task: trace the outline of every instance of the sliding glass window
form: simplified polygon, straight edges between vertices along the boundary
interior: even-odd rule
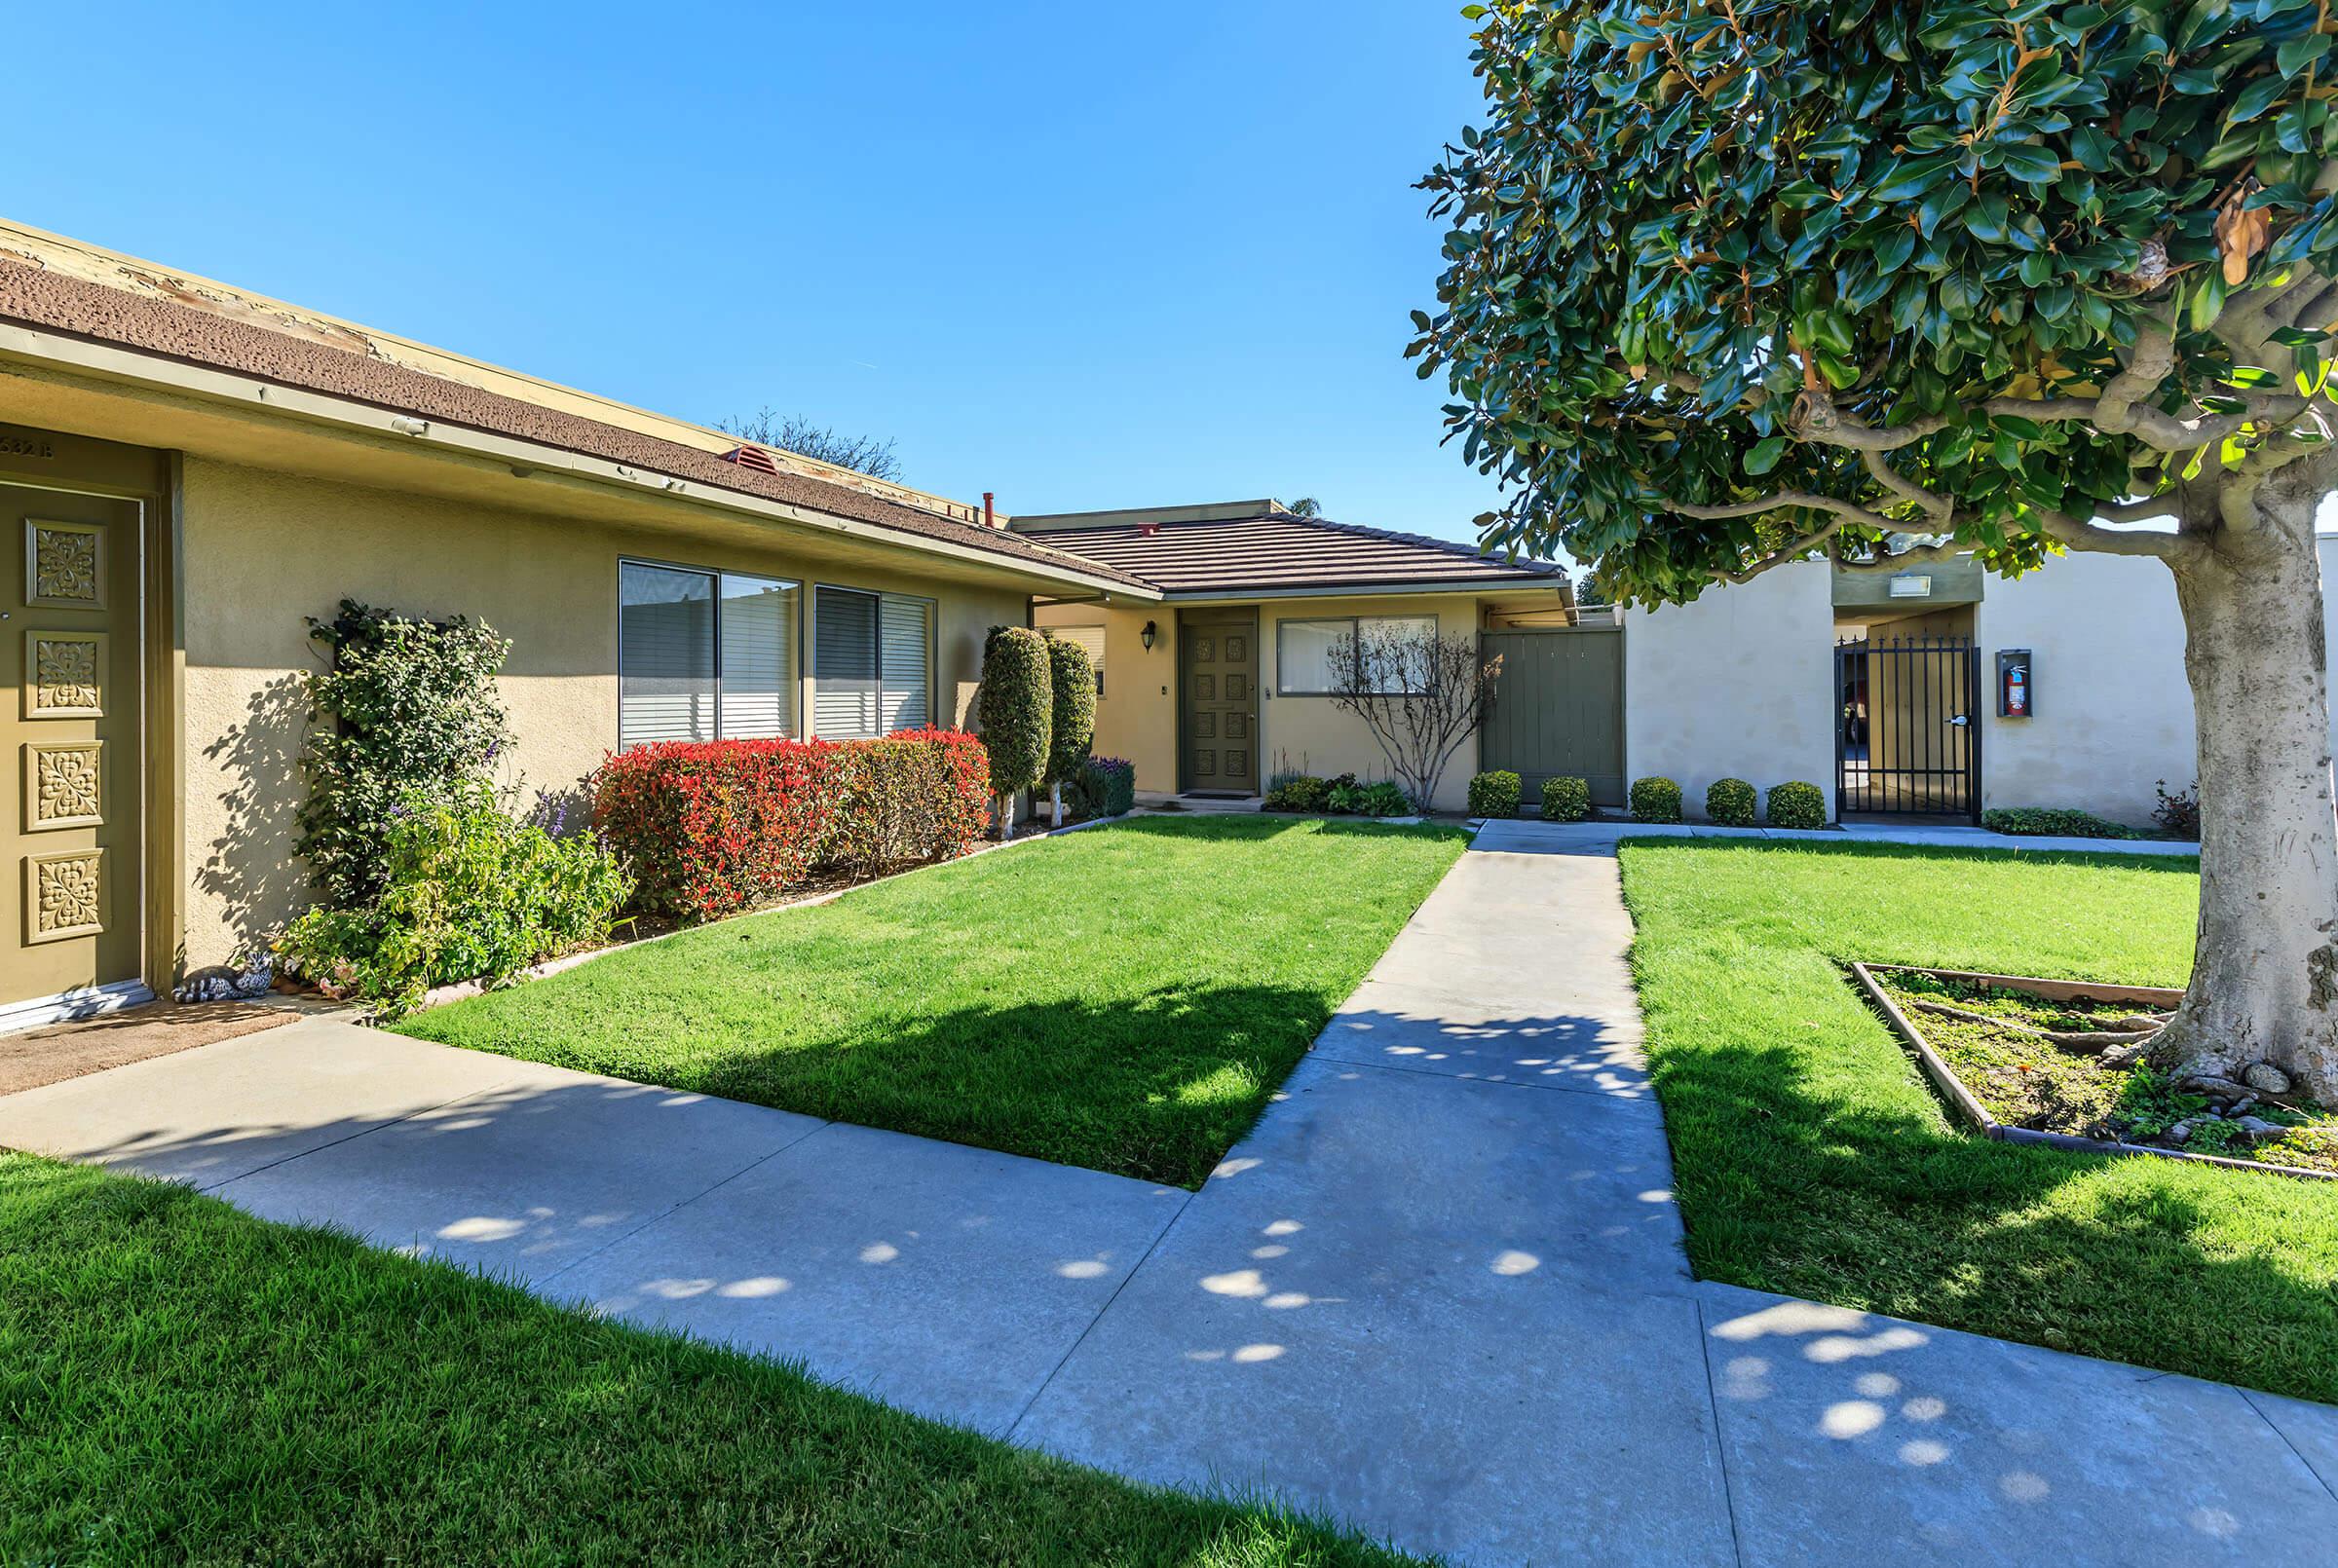
[[[822,585],[816,589],[813,620],[814,733],[823,739],[871,738],[930,724],[931,602],[923,598]]]
[[[619,741],[621,749],[654,742],[783,737],[795,732],[799,584],[785,579],[626,560],[620,563]]]

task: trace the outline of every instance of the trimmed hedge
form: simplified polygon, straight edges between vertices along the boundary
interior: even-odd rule
[[[2065,837],[2112,840],[2130,840],[2144,837],[2137,830],[2103,819],[2082,809],[2072,808],[2017,807],[1983,810],[1981,826],[1994,832],[2016,836]]]
[[[1297,775],[1272,784],[1262,800],[1262,809],[1276,812],[1320,813],[1329,809],[1332,781],[1308,775]]]
[[[988,754],[990,786],[997,795],[1012,795],[1039,784],[1050,754],[1052,710],[1051,661],[1046,641],[1036,631],[1024,627],[1000,626],[992,628],[986,643],[979,689],[978,714],[982,742]]]
[[[1588,815],[1590,807],[1588,780],[1580,777],[1554,777],[1546,779],[1541,792],[1541,817],[1550,821],[1572,822],[1584,820]]]
[[[1727,777],[1716,781],[1707,791],[1705,807],[1708,820],[1719,825],[1749,827],[1755,826],[1758,803],[1754,787],[1743,778]]]
[[[1815,784],[1803,781],[1791,781],[1773,787],[1768,793],[1766,803],[1766,818],[1768,826],[1791,829],[1815,829],[1827,826],[1828,814],[1825,793]]]
[[[1682,821],[1682,796],[1678,783],[1659,775],[1636,779],[1630,787],[1629,797],[1633,820],[1643,823],[1677,824]]]
[[[1514,818],[1518,814],[1523,792],[1523,781],[1516,771],[1494,770],[1475,774],[1468,787],[1468,811],[1470,815],[1490,818]]]
[[[1097,700],[1094,665],[1082,647],[1069,641],[1046,636],[1052,703],[1049,747],[1043,781],[1053,784],[1067,784],[1076,776],[1087,760],[1093,745]]]
[[[977,841],[988,818],[990,767],[983,743],[962,732],[924,728],[874,741],[834,742],[772,740],[653,744],[607,757],[590,781],[594,826],[629,865],[639,907],[692,921],[712,918],[776,899],[823,866],[863,874],[904,861],[954,857]]]

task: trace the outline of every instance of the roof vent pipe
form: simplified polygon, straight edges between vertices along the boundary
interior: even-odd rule
[[[995,515],[994,493],[986,491],[983,495],[983,522],[985,527],[995,529],[997,525]]]

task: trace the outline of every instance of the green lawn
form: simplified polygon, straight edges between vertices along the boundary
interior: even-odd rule
[[[830,904],[711,925],[402,1022],[401,1030],[432,1040],[1188,1186],[1200,1184],[1463,848],[1461,830],[1225,817],[1129,820],[860,888]]]
[[[0,1153],[0,1563],[946,1563],[1220,1565],[1393,1563],[1402,1560],[1285,1514],[1149,1490],[897,1412],[768,1363],[572,1314],[472,1274],[374,1251],[339,1235],[265,1224],[184,1189]]]
[[[2338,1402],[2338,1186],[2141,1157],[2084,1156],[1982,1141],[1954,1128],[1886,1027],[1854,992],[1839,966],[1854,959],[2176,986],[2187,977],[2198,895],[2191,859],[2032,853],[2017,855],[1878,846],[1638,841],[1622,846],[1623,883],[1640,930],[1633,952],[1695,1267],[1705,1277]]]

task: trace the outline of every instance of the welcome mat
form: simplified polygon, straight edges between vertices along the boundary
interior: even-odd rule
[[[298,1016],[293,1012],[237,1002],[180,1003],[166,999],[95,1017],[0,1037],[0,1095],[10,1094],[145,1060],[249,1034],[290,1023]]]

